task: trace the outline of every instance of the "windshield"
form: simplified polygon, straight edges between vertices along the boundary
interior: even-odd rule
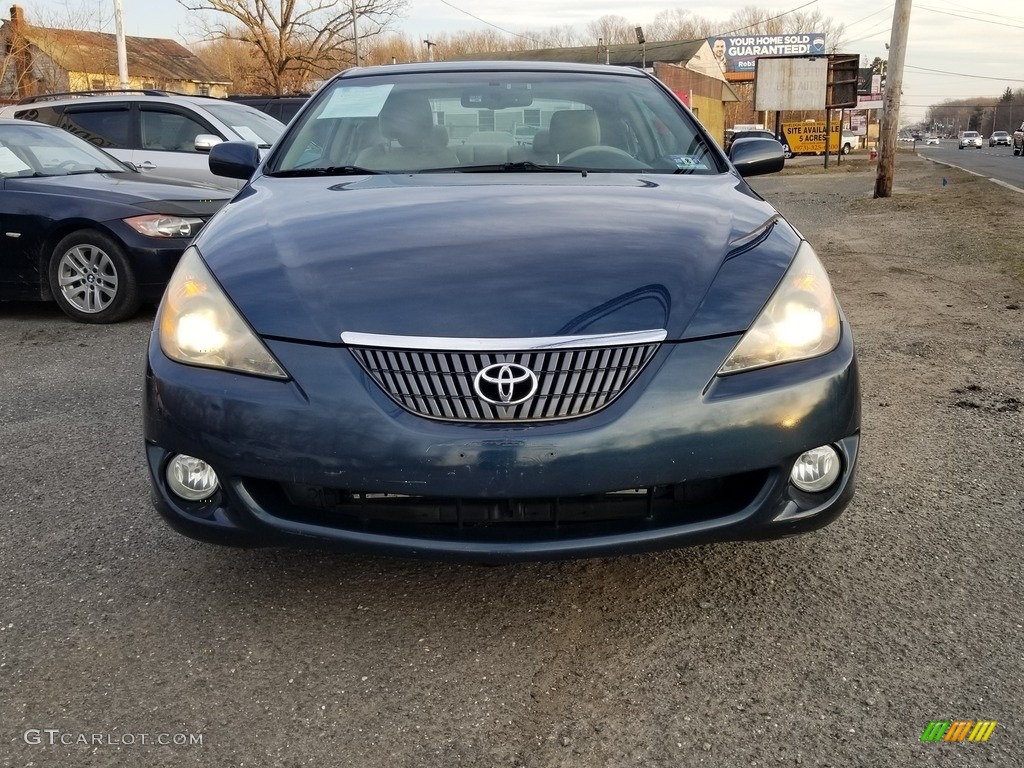
[[[79,173],[110,172],[130,172],[129,168],[111,156],[83,140],[63,130],[26,122],[22,124],[0,124],[0,176],[62,176]]]
[[[270,147],[283,132],[286,127],[280,121],[263,112],[245,105],[228,103],[218,104],[211,104],[204,101],[203,106],[213,115],[228,126],[239,136],[245,140],[252,141],[263,147]]]
[[[266,169],[270,175],[297,175],[330,172],[395,172],[577,169],[590,171],[713,174],[725,170],[700,129],[678,102],[650,78],[626,71],[622,74],[574,72],[442,72],[410,73],[406,71],[338,78],[320,92],[275,151]]]

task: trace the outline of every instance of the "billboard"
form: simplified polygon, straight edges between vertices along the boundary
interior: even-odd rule
[[[858,80],[858,109],[884,109],[883,98],[884,86],[883,77],[869,68],[860,68]]]
[[[758,60],[756,69],[755,110],[761,111],[824,110],[826,106],[826,92],[828,73],[828,60],[824,57],[809,58],[799,57],[771,57]]]
[[[757,56],[806,56],[821,55],[826,52],[826,38],[824,33],[813,32],[790,34],[761,34],[741,36],[723,36],[706,38],[716,59],[726,74],[738,74],[742,77],[727,79],[753,79]]]

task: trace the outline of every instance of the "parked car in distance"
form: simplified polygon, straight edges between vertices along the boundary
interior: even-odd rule
[[[999,145],[1012,146],[1012,136],[1006,131],[994,131],[989,138],[988,143],[990,148]]]
[[[279,96],[267,95],[245,95],[229,96],[228,100],[233,103],[242,104],[255,108],[273,117],[282,123],[287,124],[297,113],[309,98],[308,94],[298,95]]]
[[[926,145],[940,145],[940,141],[939,137],[935,136],[927,136],[925,141]]]
[[[743,129],[745,130],[734,131],[729,135],[727,135],[726,144],[724,148],[727,154],[730,152],[734,142],[740,139],[753,138],[770,139],[779,143],[782,147],[785,160],[793,156],[787,143],[771,131],[763,129]]]
[[[860,137],[851,131],[843,130],[841,135],[840,150],[841,154],[845,155],[850,153],[855,148],[859,146]]]
[[[208,153],[213,144],[228,140],[250,141],[266,150],[285,129],[281,122],[263,112],[248,106],[208,97],[180,95],[162,91],[85,91],[37,96],[0,110],[0,116],[31,120],[60,127],[86,140],[124,162],[129,162],[146,174],[237,189],[242,186],[242,182],[216,176],[209,170]]]
[[[145,392],[145,452],[157,511],[181,533],[220,544],[321,546],[395,555],[483,562],[615,555],[721,540],[771,538],[819,528],[837,517],[852,497],[860,428],[859,380],[852,336],[815,249],[743,180],[784,167],[781,144],[767,137],[735,139],[728,159],[692,113],[661,82],[639,69],[593,64],[449,61],[346,70],[321,87],[263,161],[250,143],[225,142],[210,151],[211,168],[248,182],[188,247],[163,298],[149,348]],[[448,124],[501,132],[528,111],[542,122],[532,147],[492,141],[488,158],[462,161],[445,140]]]
[[[142,302],[157,302],[184,248],[205,223],[232,195],[222,188],[154,180],[139,173],[89,143],[53,126],[0,118],[0,264],[0,300],[53,301],[72,319],[88,323],[110,323],[125,319],[137,311]]]
[[[976,131],[964,131],[959,138],[958,147],[961,150],[967,148],[982,148],[983,144],[983,137]]]

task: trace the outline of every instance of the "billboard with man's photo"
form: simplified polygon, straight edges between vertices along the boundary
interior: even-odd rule
[[[729,80],[753,80],[757,56],[795,56],[824,55],[826,51],[826,38],[824,33],[796,33],[794,34],[761,34],[738,36],[724,36],[707,38],[708,44]]]

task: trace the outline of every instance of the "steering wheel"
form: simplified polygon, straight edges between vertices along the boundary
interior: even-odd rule
[[[599,168],[628,169],[646,169],[650,167],[623,150],[615,147],[604,145],[592,145],[577,149],[560,159],[559,165],[584,165]]]

